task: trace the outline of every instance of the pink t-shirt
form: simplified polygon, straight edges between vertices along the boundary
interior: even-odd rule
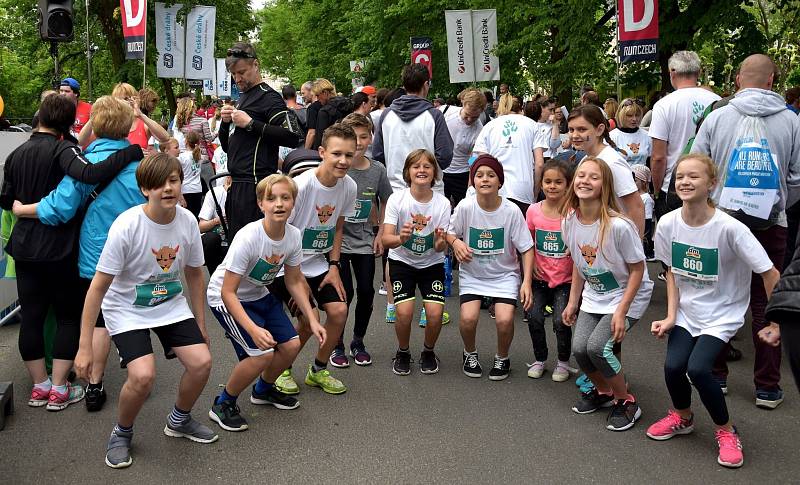
[[[561,231],[561,218],[547,218],[542,211],[542,201],[529,206],[526,216],[526,221],[534,241],[535,263],[540,273],[550,288],[554,288],[565,283],[571,282],[572,269],[573,265],[569,252],[562,238]]]

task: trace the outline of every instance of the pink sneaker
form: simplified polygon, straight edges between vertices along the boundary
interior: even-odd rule
[[[646,432],[647,436],[655,440],[666,440],[678,435],[690,434],[693,430],[693,418],[687,419],[682,418],[678,413],[670,409],[665,417],[650,426]]]
[[[47,404],[49,399],[50,391],[49,389],[46,391],[38,388],[34,386],[31,393],[31,396],[27,404],[32,407],[39,407],[43,406]]]
[[[721,428],[716,431],[716,437],[719,447],[718,463],[724,467],[735,468],[741,467],[744,461],[741,442],[738,434],[735,429],[731,431]]]
[[[84,390],[82,386],[67,382],[67,391],[63,394],[56,392],[54,385],[51,389],[47,406],[47,411],[59,411],[64,409],[71,404],[81,401],[84,397]]]

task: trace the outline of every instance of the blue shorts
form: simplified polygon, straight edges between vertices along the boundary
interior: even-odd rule
[[[282,302],[270,293],[259,300],[241,303],[245,311],[255,324],[271,333],[278,346],[299,336],[284,311]],[[251,337],[240,324],[236,322],[234,318],[224,306],[211,307],[212,312],[223,328],[227,337],[231,342],[240,361],[248,357],[257,357],[273,351],[273,349],[263,350],[259,349]]]

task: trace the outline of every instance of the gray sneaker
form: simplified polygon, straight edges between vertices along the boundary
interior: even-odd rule
[[[112,468],[124,468],[130,466],[132,462],[130,452],[133,433],[120,431],[115,428],[110,437],[107,446],[107,451],[105,459],[106,465]]]
[[[210,443],[214,442],[218,439],[218,435],[213,430],[197,421],[190,416],[189,419],[177,427],[173,427],[168,421],[164,429],[164,434],[171,437],[183,437],[195,442],[204,443]]]

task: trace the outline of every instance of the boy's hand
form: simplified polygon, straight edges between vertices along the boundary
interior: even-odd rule
[[[15,199],[12,205],[12,211],[15,216],[20,216],[19,212],[23,206],[25,204]]]
[[[758,332],[758,336],[761,341],[771,346],[776,347],[780,346],[780,329],[779,325],[772,321],[769,325],[763,328]]]
[[[675,326],[675,320],[665,319],[663,320],[653,321],[651,325],[651,332],[656,338],[663,339],[668,332]]]
[[[399,235],[399,238],[402,245],[409,240],[412,234],[413,230],[413,226],[411,222],[407,222],[402,225]]]
[[[318,289],[321,290],[324,286],[329,285],[333,286],[342,302],[346,302],[346,293],[342,282],[340,277],[338,268],[335,266],[330,266],[329,270],[321,282]]]
[[[92,364],[92,354],[91,349],[83,346],[80,346],[73,362],[73,366],[78,377],[88,382],[91,374]]]
[[[248,332],[252,338],[257,347],[261,350],[267,350],[274,347],[276,344],[276,342],[269,331],[260,327],[254,325],[252,329],[248,329]]]
[[[377,234],[373,241],[373,252],[375,256],[382,256],[383,254],[384,248],[381,240],[382,234],[378,233],[380,234]]]
[[[454,254],[459,262],[460,263],[466,263],[471,262],[473,250],[467,246],[464,242],[457,238],[452,244]]]
[[[446,244],[445,233],[445,229],[440,227],[439,227],[434,230],[434,243],[435,245],[440,244]]]
[[[324,345],[327,337],[327,333],[324,327],[321,326],[318,321],[312,321],[310,324],[310,329],[312,334],[316,337],[318,341],[320,346]]]

